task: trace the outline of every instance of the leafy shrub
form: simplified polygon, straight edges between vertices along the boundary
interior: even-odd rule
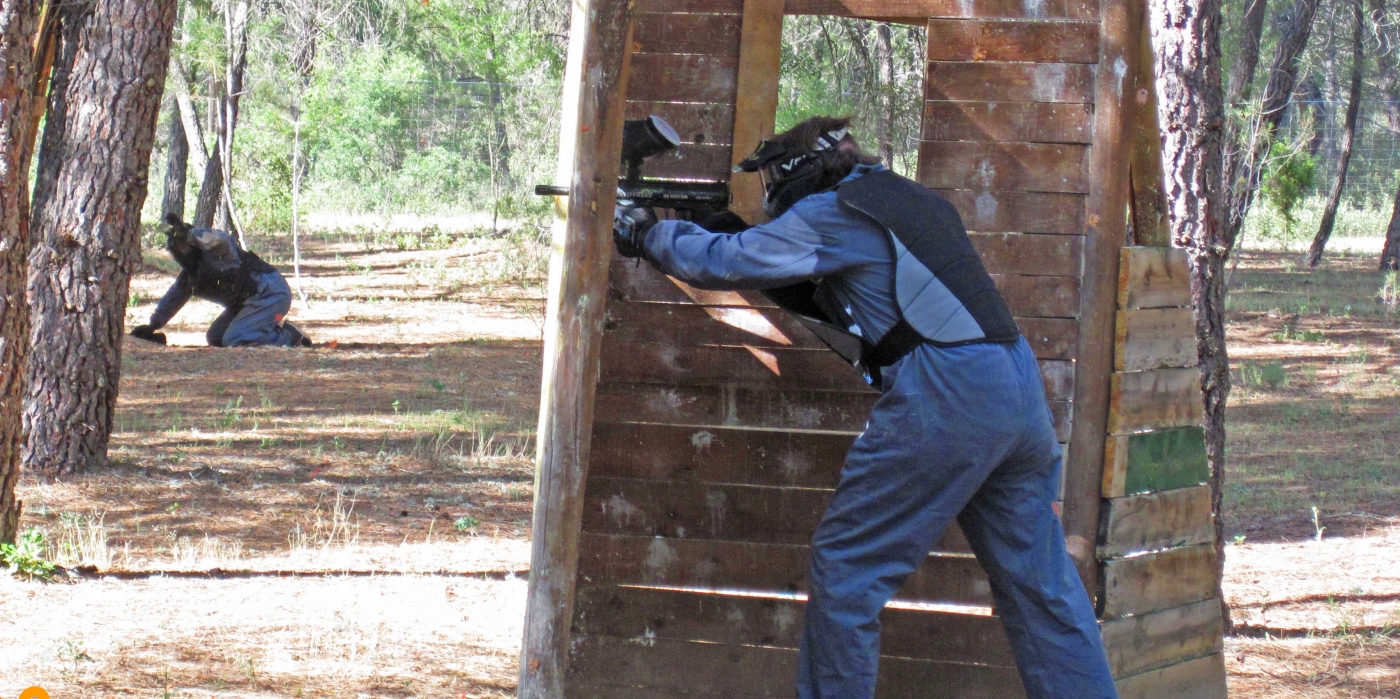
[[[55,566],[44,559],[45,537],[41,529],[31,528],[20,536],[15,544],[0,544],[0,562],[4,563],[13,575],[33,579],[47,579],[52,576]]]

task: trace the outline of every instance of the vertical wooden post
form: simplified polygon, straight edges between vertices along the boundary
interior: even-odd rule
[[[1087,202],[1081,293],[1080,336],[1074,393],[1072,434],[1067,463],[1063,518],[1068,548],[1091,595],[1097,588],[1097,565],[1095,553],[1112,375],[1119,259],[1126,239],[1129,154],[1126,117],[1140,51],[1137,37],[1143,25],[1139,20],[1146,0],[1100,0],[1101,40],[1095,88],[1093,139],[1089,165],[1090,191]]]
[[[560,174],[570,179],[570,195],[564,205],[568,217],[555,225],[550,268],[549,308],[545,336],[541,407],[538,433],[531,565],[518,694],[523,699],[561,699],[563,695],[578,559],[584,488],[590,443],[609,262],[612,256],[611,224],[616,198],[631,30],[628,0],[574,0],[565,88],[560,151]]]
[[[744,0],[739,61],[731,164],[736,164],[752,153],[760,141],[773,133],[777,110],[784,0]],[[763,209],[763,190],[757,173],[734,173],[731,179],[732,210],[751,223],[759,223],[766,219]]]
[[[1156,94],[1154,69],[1155,59],[1151,40],[1150,17],[1145,7],[1135,7],[1135,13],[1141,15],[1133,20],[1139,25],[1137,40],[1139,53],[1134,78],[1133,94],[1130,103],[1130,135],[1132,152],[1130,165],[1132,226],[1136,245],[1164,247],[1170,245],[1163,181],[1162,146]]]

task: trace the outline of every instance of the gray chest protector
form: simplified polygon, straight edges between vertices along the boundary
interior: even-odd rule
[[[819,284],[805,283],[764,292],[776,304],[794,313],[805,326],[866,375],[871,384],[879,384],[879,369],[894,363],[924,342],[942,346],[1015,341],[1020,335],[1010,312],[975,251],[955,207],[931,190],[889,171],[873,172],[840,185],[836,193],[841,204],[866,216],[890,233],[895,255],[895,294],[902,319],[877,342],[861,336],[836,299]]]

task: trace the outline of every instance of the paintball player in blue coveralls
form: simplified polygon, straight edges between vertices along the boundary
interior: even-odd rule
[[[212,347],[264,346],[311,347],[313,342],[300,329],[284,319],[291,307],[291,291],[281,274],[255,254],[240,248],[226,232],[212,229],[195,229],[173,214],[167,216],[167,248],[182,270],[150,317],[149,324],[133,328],[131,336],[166,345],[166,334],[159,332],[193,296],[220,304],[225,308],[206,331],[206,342]]]
[[[956,517],[989,579],[1027,694],[1032,699],[1115,699],[1115,691],[1092,606],[1066,550],[1061,524],[1052,508],[1060,483],[1061,457],[1036,359],[980,261],[954,208],[931,190],[887,170],[859,150],[843,119],[816,117],[766,141],[735,169],[761,173],[768,223],[747,228],[729,212],[701,223],[657,219],[650,210],[619,204],[614,233],[621,255],[644,258],[665,273],[696,287],[717,290],[762,290],[800,316],[883,392],[867,424],[847,455],[837,490],[812,540],[808,601],[797,680],[799,699],[869,699],[874,696],[880,643],[879,613]]]

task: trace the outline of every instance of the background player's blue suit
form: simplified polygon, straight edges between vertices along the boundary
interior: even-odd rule
[[[800,699],[867,699],[874,696],[879,648],[879,613],[932,548],[936,539],[956,517],[991,581],[997,611],[1004,623],[1030,699],[1103,699],[1116,697],[1093,610],[1065,548],[1062,528],[1052,509],[1060,484],[1061,457],[1036,360],[1024,339],[1011,342],[942,347],[926,343],[883,371],[882,394],[865,429],[848,454],[837,491],[813,539],[809,597],[797,685]],[[700,288],[724,290],[773,288],[820,277],[870,341],[880,338],[902,317],[894,295],[895,256],[890,234],[871,219],[840,204],[834,191],[804,197],[778,219],[737,234],[717,234],[685,221],[661,221],[647,233],[645,254],[664,272]],[[848,180],[882,168],[859,165]]]

